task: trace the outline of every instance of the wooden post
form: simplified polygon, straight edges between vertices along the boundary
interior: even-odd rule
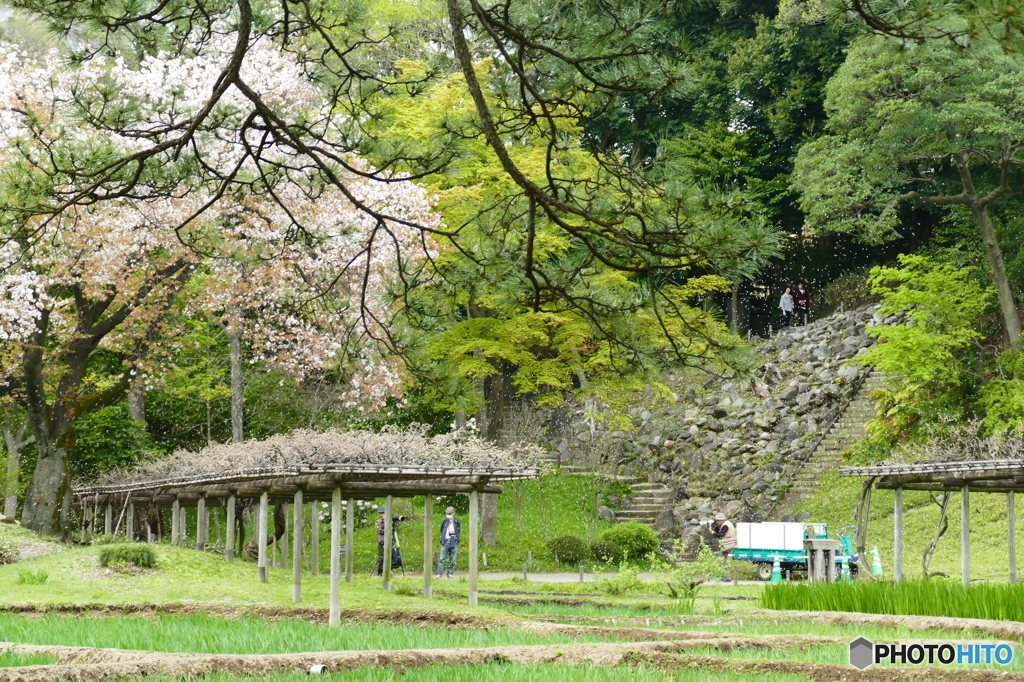
[[[197,526],[196,549],[200,551],[204,551],[206,542],[207,530],[207,522],[208,522],[205,496],[201,496],[198,501],[197,508]]]
[[[310,565],[311,575],[315,576],[319,576],[319,569],[320,525],[320,517],[321,505],[319,501],[314,501],[311,505],[312,509],[311,528]]]
[[[1009,564],[1009,583],[1014,585],[1017,581],[1016,558],[1015,529],[1015,498],[1014,491],[1010,490],[1007,494],[1008,510],[1008,542]]]
[[[134,503],[129,503],[128,505],[126,523],[126,539],[132,542],[135,538],[135,512]]]
[[[346,514],[345,531],[346,535],[345,578],[346,583],[352,583],[354,578],[354,524],[355,502],[354,498],[348,498],[346,502]]]
[[[183,545],[187,539],[187,507],[183,505],[180,509],[179,516],[179,521],[180,525],[179,532],[179,540]]]
[[[284,532],[282,535],[280,543],[280,564],[282,568],[288,568],[290,556],[289,553],[289,537],[290,529],[289,506],[287,503],[282,503],[282,508],[284,519]]]
[[[897,585],[902,582],[903,574],[902,552],[903,548],[903,492],[901,487],[896,487],[895,492],[894,519],[894,545],[893,564],[894,581]]]
[[[179,542],[180,522],[180,517],[181,507],[179,499],[176,497],[173,503],[172,508],[171,533],[172,535],[171,542],[175,545]]]
[[[258,516],[255,526],[256,526],[258,549],[258,573],[260,582],[266,583],[268,579],[267,556],[268,504],[268,493],[264,490],[260,497]]]
[[[428,493],[425,497],[424,515],[423,520],[424,525],[423,536],[423,553],[424,598],[432,598],[432,578],[434,569],[433,562],[432,522],[433,502],[433,496]]]
[[[478,558],[479,522],[479,493],[475,490],[469,493],[469,519],[470,523],[469,552],[469,604],[474,606],[478,605],[478,579],[479,575]]]
[[[330,548],[330,599],[329,626],[334,627],[340,626],[339,588],[341,567],[340,556],[341,518],[342,509],[340,488],[334,488],[332,499],[331,535]],[[347,554],[351,555],[351,547],[347,547]]]
[[[294,500],[294,535],[292,565],[293,571],[293,601],[297,602],[301,601],[302,540],[303,520],[303,492],[300,490],[295,493]]]
[[[391,586],[392,571],[391,564],[391,558],[393,543],[393,534],[392,513],[393,497],[389,494],[385,499],[385,531],[383,553],[383,589],[390,592]]]
[[[236,497],[233,493],[227,500],[226,523],[225,556],[227,562],[233,562],[234,557],[235,535],[235,530]]]
[[[966,588],[970,583],[970,538],[969,534],[970,524],[969,510],[970,512],[969,494],[968,485],[962,486],[961,511],[961,529],[962,535],[961,539],[962,563],[962,583]]]
[[[112,506],[108,500],[105,505],[104,518],[104,531],[106,535],[110,535],[112,532]]]
[[[146,543],[153,543],[152,514],[152,508],[146,515]],[[159,509],[157,509],[158,513],[157,517],[159,525]]]

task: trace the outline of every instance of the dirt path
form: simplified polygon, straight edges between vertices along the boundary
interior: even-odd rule
[[[792,674],[805,676],[817,682],[861,681],[908,682],[922,680],[935,680],[941,682],[1024,682],[1024,674],[990,670],[945,669],[934,667],[871,667],[860,671],[848,665],[828,664],[798,661],[774,660],[740,660],[721,657],[688,655],[662,651],[642,651],[628,657],[626,662],[648,665],[671,671],[690,670],[705,670],[718,672],[767,674]]]
[[[611,666],[642,663],[669,670],[703,669],[727,672],[796,673],[821,681],[852,680],[901,680],[922,679],[957,682],[1024,681],[1024,674],[983,671],[945,670],[934,668],[875,668],[860,672],[848,666],[779,660],[753,660],[680,654],[688,648],[717,648],[724,651],[740,648],[767,648],[794,647],[831,642],[839,638],[807,636],[724,637],[720,636],[675,641],[435,649],[347,651],[257,655],[195,654],[175,654],[80,647],[17,645],[0,644],[0,650],[24,654],[43,654],[57,657],[59,664],[0,668],[0,682],[53,682],[57,680],[98,680],[159,675],[192,677],[219,672],[237,676],[261,676],[282,672],[306,672],[314,664],[324,664],[331,673],[368,666],[401,669],[434,665],[475,665],[497,662],[524,664],[550,663]]]

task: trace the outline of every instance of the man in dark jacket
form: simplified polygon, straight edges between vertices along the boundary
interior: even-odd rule
[[[383,507],[378,510],[378,518],[375,525],[377,533],[378,545],[377,575],[382,577],[384,566],[384,552],[386,529],[386,512]],[[392,548],[396,547],[397,539],[397,528],[399,523],[407,520],[409,517],[392,515]],[[392,561],[392,568],[396,567],[394,561]]]
[[[459,543],[461,539],[461,523],[455,516],[455,511],[454,507],[447,507],[446,512],[446,517],[441,523],[440,531],[441,553],[437,568],[437,577],[441,578],[445,573],[445,565],[447,560],[447,578],[452,579],[454,573]]]

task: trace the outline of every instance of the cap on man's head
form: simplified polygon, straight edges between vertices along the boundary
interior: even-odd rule
[[[386,512],[385,508],[380,508],[376,511],[381,514],[387,513]]]
[[[454,507],[449,507],[445,510],[446,512],[446,514],[453,514],[455,511]]]
[[[727,518],[725,514],[721,512],[720,512],[716,514],[715,519],[716,520],[723,520],[723,522]]]

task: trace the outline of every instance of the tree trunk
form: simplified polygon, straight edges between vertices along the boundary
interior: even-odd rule
[[[243,420],[243,412],[244,402],[242,368],[241,330],[240,323],[233,323],[226,332],[229,340],[230,367],[232,441],[239,444],[244,441]]]
[[[137,373],[132,381],[128,396],[128,403],[132,419],[144,425],[146,424],[145,403],[145,391],[142,378],[141,373]]]
[[[22,525],[41,534],[59,537],[63,539],[66,535],[69,509],[63,504],[71,492],[70,478],[67,468],[68,455],[65,449],[54,444],[40,441],[38,445],[39,458],[27,492],[22,517]]]
[[[7,462],[5,483],[3,515],[12,518],[16,517],[20,476],[21,455],[24,447],[35,441],[34,436],[24,437],[28,426],[28,421],[27,417],[16,416],[17,407],[10,405],[4,410],[3,421],[3,432],[4,440],[7,451]]]
[[[485,545],[493,547],[497,544],[498,502],[498,495],[494,493],[485,493],[480,496],[481,516],[481,538]]]
[[[1006,267],[998,240],[987,209],[987,205],[976,203],[971,208],[981,230],[986,253],[990,266],[990,270],[996,289],[1000,309],[1008,339],[1011,345],[1015,344],[1021,333],[1021,327],[1020,320],[1006,271]]]
[[[8,449],[4,497],[4,508],[3,515],[10,518],[14,518],[16,514],[18,498],[17,491],[19,481],[20,461],[20,453],[15,454]]]

